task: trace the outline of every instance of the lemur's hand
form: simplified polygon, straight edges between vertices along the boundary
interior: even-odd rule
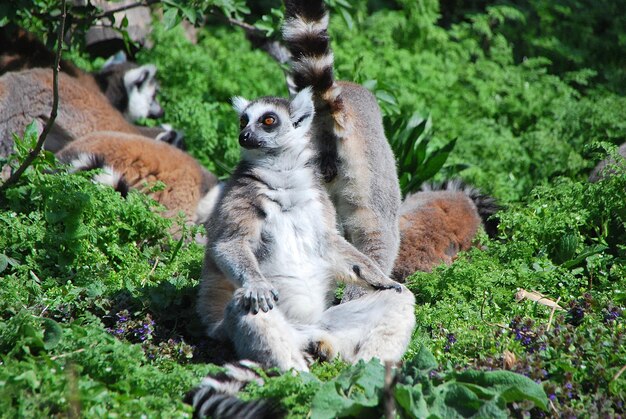
[[[277,302],[279,295],[277,290],[268,282],[260,279],[259,281],[249,282],[243,285],[242,302],[244,309],[256,314],[261,310],[266,313],[274,307],[274,302]]]
[[[370,269],[361,269],[361,266],[354,264],[352,270],[356,276],[364,281],[376,290],[394,289],[398,293],[402,293],[402,288],[400,284],[384,275],[378,268],[372,266]]]

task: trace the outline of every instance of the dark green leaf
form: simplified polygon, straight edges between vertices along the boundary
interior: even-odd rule
[[[48,350],[52,349],[58,345],[62,337],[63,331],[59,324],[55,321],[49,318],[44,318],[43,322],[44,326],[43,343],[44,341],[44,349]]]

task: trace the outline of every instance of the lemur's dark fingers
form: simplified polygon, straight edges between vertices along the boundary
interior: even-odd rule
[[[273,289],[272,288],[271,292],[274,298],[274,302],[275,301],[277,302],[279,299],[279,292],[277,290]]]
[[[252,297],[251,302],[251,311],[253,314],[257,314],[259,311],[259,301],[258,294],[255,293]]]
[[[259,306],[262,311],[266,313],[270,310],[267,299],[264,294],[263,296],[262,293],[259,297]]]
[[[252,292],[248,291],[244,294],[243,299],[243,306],[246,311],[250,311],[251,307],[251,293]]]

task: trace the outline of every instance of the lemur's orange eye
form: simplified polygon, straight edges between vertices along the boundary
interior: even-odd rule
[[[263,119],[263,124],[267,126],[273,125],[275,122],[275,118],[271,116],[268,116]]]
[[[240,129],[242,129],[246,127],[248,123],[248,120],[245,116],[240,118]]]

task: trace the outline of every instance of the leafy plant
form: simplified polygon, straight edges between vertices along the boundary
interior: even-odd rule
[[[625,99],[619,95],[619,55],[606,56],[619,47],[620,19],[611,19],[604,38],[597,23],[620,8],[616,6],[531,1],[505,8],[480,1],[464,2],[361,0],[350,3],[351,26],[332,8],[330,30],[338,78],[364,83],[374,93],[384,114],[388,136],[409,166],[398,166],[405,185],[418,178],[429,157],[457,139],[439,173],[465,168],[458,175],[507,204],[500,213],[499,241],[477,236],[482,247],[460,254],[451,266],[440,266],[430,273],[416,272],[406,283],[416,296],[416,329],[393,392],[399,414],[493,415],[539,418],[543,415],[616,417],[625,413],[626,215],[626,173],[620,170],[597,184],[587,182],[588,171],[617,145],[626,142]],[[208,363],[229,358],[233,350],[207,339],[193,308],[203,255],[202,247],[189,242],[193,232],[186,231],[185,240],[173,241],[167,233],[171,222],[157,215],[160,208],[142,194],[131,192],[125,200],[109,188],[91,183],[89,174],[67,174],[49,154],[42,154],[15,187],[3,194],[0,209],[0,411],[9,416],[145,416],[189,417],[192,409],[181,402],[184,393],[216,367]],[[281,67],[250,45],[242,29],[222,25],[226,17],[256,20],[260,29],[276,31],[280,18],[277,0],[252,2],[224,2],[205,20],[207,2],[172,1],[164,6],[171,25],[193,12],[200,28],[196,45],[187,40],[180,25],[165,30],[166,22],[154,24],[154,48],[140,51],[138,61],[157,63],[162,88],[160,95],[169,122],[185,131],[190,152],[208,168],[224,176],[238,159],[236,118],[229,101],[231,96],[287,95]],[[240,395],[245,398],[276,397],[294,418],[318,415],[382,414],[383,368],[375,362],[349,366],[337,361],[313,365],[310,374],[268,376],[264,386],[250,385]],[[55,26],[55,0],[29,0],[0,5],[0,16],[43,34]],[[32,126],[24,138],[16,140],[16,153],[1,162],[12,164],[21,159],[35,138]],[[563,310],[514,297],[519,288],[539,293]],[[436,24],[451,6],[460,10],[443,26]],[[98,64],[82,57],[81,65],[94,69]],[[70,15],[79,26],[80,10],[74,7]],[[551,412],[542,411],[548,396]]]
[[[456,144],[455,139],[440,147],[432,149],[430,145],[432,138],[432,122],[430,117],[426,118],[421,117],[418,113],[414,113],[409,119],[387,116],[384,120],[385,128],[393,151],[396,158],[399,175],[400,187],[404,195],[418,190],[422,183],[434,177],[442,168]],[[462,166],[457,166],[457,170]]]
[[[438,367],[436,360],[427,348],[422,347],[414,358],[406,363],[398,375],[399,383],[392,389],[384,389],[384,368],[377,359],[367,363],[362,361],[321,386],[313,398],[310,417],[318,419],[340,417],[380,417],[382,413],[382,398],[384,391],[392,391],[398,407],[398,414],[402,417],[454,418],[459,417],[508,417],[507,404],[528,400],[543,410],[547,409],[548,398],[540,385],[527,377],[507,371],[484,371],[468,370],[461,372],[451,371],[442,375],[435,371]]]

